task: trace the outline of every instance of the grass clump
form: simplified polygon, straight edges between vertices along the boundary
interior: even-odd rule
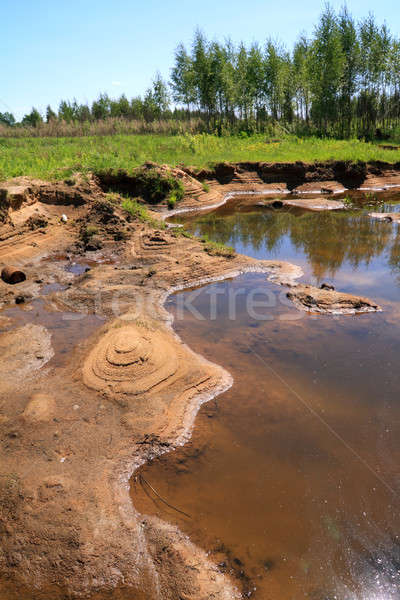
[[[149,224],[151,226],[160,229],[165,229],[165,223],[151,217],[147,208],[136,200],[131,198],[127,198],[122,201],[121,207],[126,212],[131,216],[130,217],[143,223]]]
[[[94,235],[98,234],[98,227],[94,225],[88,225],[85,230],[88,237],[92,237]]]
[[[346,208],[350,208],[352,207],[354,203],[352,199],[349,195],[346,195],[343,199],[342,201]]]
[[[106,198],[110,204],[111,204],[114,206],[119,206],[121,199],[121,197],[119,193],[115,192],[109,192],[107,193],[106,194]]]
[[[178,200],[175,192],[172,192],[168,198],[167,203],[169,209],[171,209],[175,208],[176,205]]]
[[[171,230],[172,235],[176,238],[184,237],[185,238],[194,239],[195,236],[188,231],[182,227],[176,227]]]
[[[206,182],[202,182],[202,188],[205,193],[208,193],[210,191],[210,187]]]
[[[233,247],[227,246],[223,243],[210,240],[208,237],[203,237],[202,240],[204,244],[204,249],[209,255],[214,256],[220,256],[226,258],[232,258],[237,254]]]
[[[89,242],[93,236],[97,235],[99,232],[98,227],[94,225],[90,224],[82,228],[81,233],[81,238],[82,240],[85,244]]]

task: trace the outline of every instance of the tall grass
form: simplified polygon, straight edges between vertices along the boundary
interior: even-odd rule
[[[72,137],[95,136],[122,135],[145,134],[168,135],[175,135],[187,133],[194,134],[206,131],[206,122],[199,118],[192,118],[187,120],[169,119],[155,120],[148,122],[144,120],[131,120],[123,118],[108,118],[103,120],[82,122],[76,121],[67,122],[62,120],[53,120],[47,123],[43,122],[39,123],[35,126],[19,126],[11,127],[0,124],[0,137],[14,138],[41,137]]]
[[[25,175],[49,180],[54,179],[64,180],[77,171],[83,172],[113,169],[131,169],[148,161],[168,164],[174,166],[181,164],[204,167],[223,161],[237,162],[242,161],[286,162],[302,161],[306,162],[323,161],[334,159],[342,160],[367,161],[379,160],[394,163],[400,161],[400,151],[381,149],[378,145],[354,140],[345,141],[328,139],[288,137],[279,142],[271,143],[264,135],[219,137],[205,134],[192,135],[187,134],[174,136],[156,135],[129,135],[73,137],[61,138],[0,138],[0,180]]]

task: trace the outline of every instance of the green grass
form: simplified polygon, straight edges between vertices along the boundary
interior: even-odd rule
[[[260,135],[244,138],[234,136],[220,138],[212,135],[200,134],[195,135],[160,136],[156,135],[123,135],[71,138],[0,138],[0,180],[23,175],[50,180],[54,179],[63,180],[70,179],[74,172],[96,171],[121,168],[129,170],[150,160],[159,163],[166,163],[173,166],[181,163],[198,167],[207,167],[217,162],[226,161],[234,162],[241,161],[291,162],[300,161],[310,162],[334,159],[361,161],[381,160],[393,163],[400,160],[400,150],[382,150],[377,143],[367,143],[356,140],[347,141],[289,137],[277,143],[269,143],[266,136]]]
[[[138,169],[135,173],[135,184],[137,188],[138,194],[151,204],[157,204],[167,199],[169,208],[173,208],[177,202],[183,199],[185,191],[182,183],[170,174],[164,172],[160,173],[158,169],[151,168]]]
[[[158,220],[151,217],[147,208],[135,200],[133,199],[127,198],[122,201],[121,205],[122,209],[128,213],[133,219],[138,220],[151,226],[159,229],[163,229],[166,227],[164,222]]]
[[[204,249],[209,255],[214,256],[219,256],[227,258],[232,258],[235,256],[236,252],[233,247],[228,246],[223,243],[210,240],[207,236],[203,236],[202,241],[204,244]]]
[[[176,227],[170,230],[170,231],[175,238],[185,237],[186,238],[193,239],[196,237],[188,231],[183,227]]]

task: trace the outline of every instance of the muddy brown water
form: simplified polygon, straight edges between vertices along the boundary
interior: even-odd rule
[[[400,368],[400,231],[395,224],[371,220],[363,209],[331,213],[263,209],[231,203],[211,213],[182,220],[188,230],[232,245],[240,252],[260,258],[280,258],[303,266],[304,280],[317,284],[327,281],[341,290],[366,295],[382,304],[383,313],[354,316],[314,315],[300,312],[285,300],[285,289],[266,281],[266,276],[252,274],[177,294],[168,299],[167,307],[175,317],[174,328],[192,349],[228,369],[234,377],[234,387],[201,408],[189,443],[147,465],[132,479],[131,494],[136,509],[175,523],[208,553],[221,570],[233,576],[245,596],[268,600],[309,598],[313,600],[391,600],[400,597],[400,525],[399,502],[400,480]],[[382,211],[398,210],[400,197],[393,194],[380,196]],[[190,518],[166,506],[146,484],[145,480],[171,505],[189,514]]]

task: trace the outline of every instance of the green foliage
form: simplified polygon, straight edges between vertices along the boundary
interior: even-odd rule
[[[205,193],[208,193],[210,191],[210,187],[209,186],[206,182],[202,182],[202,188]]]
[[[398,75],[400,68],[400,41],[392,37],[386,26],[379,27],[371,15],[357,26],[346,8],[338,14],[327,4],[310,40],[301,35],[291,52],[275,41],[268,40],[264,50],[257,43],[247,48],[243,43],[234,48],[231,43],[209,42],[200,31],[195,33],[191,54],[181,43],[176,52],[171,84],[174,99],[190,108],[196,107],[206,116],[208,129],[217,133],[245,131],[249,133],[265,131],[272,121],[292,132],[347,137],[358,135],[369,139],[398,127],[400,119],[400,100],[398,84]]]
[[[10,127],[14,126],[16,122],[15,118],[13,114],[9,112],[0,113],[0,123]]]
[[[144,115],[147,120],[158,119],[169,109],[169,93],[167,84],[164,82],[159,73],[157,73],[152,86],[146,93],[143,110],[144,110]]]
[[[39,112],[36,108],[32,108],[32,111],[28,114],[25,115],[22,120],[22,125],[27,125],[32,127],[36,127],[41,123],[43,122],[43,118]]]
[[[169,209],[174,209],[175,207],[177,202],[177,198],[175,192],[172,192],[168,198],[167,203]]]
[[[46,122],[49,123],[52,121],[54,121],[57,119],[57,115],[52,109],[50,105],[48,105],[46,109]]]
[[[167,199],[169,208],[175,207],[173,206],[184,197],[184,188],[181,182],[171,175],[166,174],[155,168],[143,168],[135,171],[135,182],[138,188],[139,193],[145,200],[151,204],[157,204]]]
[[[336,16],[332,9],[327,6],[316,29],[314,41],[311,47],[310,58],[310,84],[313,100],[311,114],[319,132],[327,134],[338,118],[338,100],[341,81],[344,73],[344,55],[341,38]]]

